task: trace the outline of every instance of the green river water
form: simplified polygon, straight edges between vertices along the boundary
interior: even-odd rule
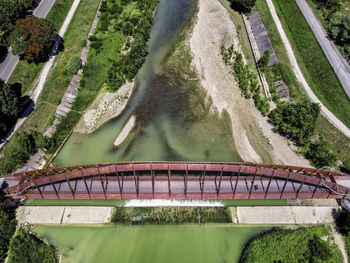
[[[66,143],[54,160],[54,166],[130,160],[185,160],[208,161],[237,161],[241,160],[234,146],[230,118],[223,116],[217,116],[209,112],[199,115],[195,115],[193,108],[198,108],[190,97],[196,97],[198,105],[204,104],[204,97],[199,93],[195,95],[197,89],[186,85],[186,81],[181,80],[181,76],[172,76],[172,67],[164,69],[165,60],[174,52],[174,48],[179,41],[179,35],[193,20],[196,8],[196,0],[160,0],[151,31],[151,35],[149,43],[149,53],[143,66],[136,77],[137,88],[123,114],[117,119],[110,122],[91,134],[73,134]],[[113,149],[113,142],[131,115],[136,115],[136,127],[118,149]],[[169,76],[177,80],[169,82]]]
[[[125,226],[109,227],[53,227],[39,226],[33,230],[41,237],[47,240],[56,247],[63,256],[62,263],[108,263],[112,262],[129,263],[135,263],[137,262],[148,263],[229,263],[238,262],[244,245],[251,237],[269,229],[269,227],[258,227],[254,226],[246,227],[231,227],[227,225],[216,226],[212,225],[200,226],[196,225],[182,226],[140,226],[129,227]]]

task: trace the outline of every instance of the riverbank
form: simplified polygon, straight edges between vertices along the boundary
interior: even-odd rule
[[[236,50],[241,51],[235,26],[227,10],[221,5],[219,1],[199,0],[197,18],[189,39],[189,44],[193,58],[192,65],[196,68],[200,84],[207,93],[208,99],[212,101],[211,111],[217,111],[222,115],[226,110],[232,121],[232,134],[234,142],[239,154],[244,161],[260,162],[265,160],[263,155],[267,153],[271,156],[272,162],[279,163],[286,163],[304,166],[309,166],[308,161],[296,153],[296,148],[290,147],[288,140],[273,132],[273,128],[254,106],[253,101],[248,101],[243,97],[236,81],[225,65],[221,57],[220,52],[222,45],[227,46],[233,44]]]
[[[124,110],[136,87],[133,81],[122,86],[118,91],[114,93],[108,92],[101,92],[82,117],[74,131],[78,133],[91,133],[110,120],[116,118],[121,115]]]

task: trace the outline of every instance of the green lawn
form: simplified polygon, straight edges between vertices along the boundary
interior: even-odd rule
[[[229,225],[222,225],[220,228],[215,225],[203,226],[198,226],[186,225],[181,227],[167,226],[126,227],[122,226],[114,227],[52,227],[40,226],[35,228],[35,232],[55,246],[63,256],[62,263],[74,262],[75,263],[81,262],[88,263],[96,262],[101,263],[115,262],[126,263],[149,263],[193,263],[238,262],[242,250],[245,243],[252,237],[270,228],[268,227],[229,227]]]
[[[25,61],[20,61],[17,65],[10,78],[8,83],[15,83],[17,82],[22,83],[23,87],[22,88],[22,93],[24,94],[28,92],[28,91],[32,89],[43,67],[44,63],[37,64],[33,63],[30,64]],[[53,5],[46,18],[48,20],[54,25],[57,31],[59,30],[74,0],[56,0],[54,5]]]
[[[291,43],[299,65],[307,81],[314,92],[327,108],[331,110],[344,124],[350,127],[350,102],[322,50],[294,0],[273,0],[279,17],[286,33]]]

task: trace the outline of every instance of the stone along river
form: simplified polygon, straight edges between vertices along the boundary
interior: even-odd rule
[[[160,0],[151,31],[151,36],[149,42],[149,53],[143,66],[136,76],[137,87],[124,112],[120,117],[103,126],[91,134],[84,134],[74,133],[68,140],[53,162],[55,166],[103,162],[135,160],[185,160],[208,161],[240,161],[241,159],[235,148],[232,136],[231,120],[224,113],[221,117],[210,109],[210,102],[206,101],[204,93],[196,80],[196,75],[190,67],[190,53],[185,44],[184,32],[193,24],[196,11],[196,0]],[[125,124],[132,115],[135,116],[135,126],[125,141],[117,148],[113,148],[113,143]],[[178,60],[176,52],[188,52]],[[187,69],[183,68],[187,62]]]

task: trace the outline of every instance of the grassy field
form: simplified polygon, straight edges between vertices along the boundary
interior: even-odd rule
[[[346,125],[350,128],[350,102],[340,84],[335,74],[311,30],[308,25],[294,0],[274,0],[277,13],[294,50],[298,63],[304,75],[310,86],[319,99],[323,102],[325,106],[329,109]]]
[[[37,64],[33,63],[30,64],[25,61],[20,61],[17,65],[10,78],[8,83],[15,83],[17,82],[22,83],[23,87],[22,88],[22,93],[24,94],[28,92],[28,91],[32,89],[38,77],[40,72],[43,67],[44,63]],[[54,25],[57,31],[59,30],[74,0],[56,0],[55,3],[49,12],[46,18],[49,21]]]
[[[76,263],[81,262],[88,263],[97,262],[146,263],[150,262],[155,263],[188,263],[238,262],[244,244],[252,237],[269,228],[267,227],[216,227],[214,224],[209,226],[190,226],[178,227],[168,226],[136,227],[49,227],[38,227],[34,230],[41,237],[46,239],[57,248],[63,255],[63,263],[73,262]]]
[[[64,51],[58,54],[45,84],[42,92],[39,97],[37,105],[34,111],[23,126],[23,129],[32,129],[44,132],[51,124],[54,119],[54,115],[57,106],[60,102],[72,78],[73,74],[66,72],[65,68],[70,58],[74,55],[80,56],[82,49],[85,45],[88,33],[90,30],[92,22],[96,13],[99,2],[99,0],[82,0],[78,7],[74,16],[64,36]]]

